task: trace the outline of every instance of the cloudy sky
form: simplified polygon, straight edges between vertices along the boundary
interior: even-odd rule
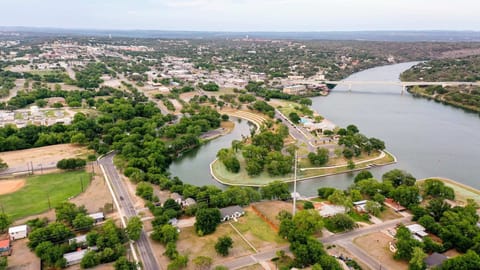
[[[0,26],[25,26],[98,29],[135,29],[180,30],[230,31],[326,31],[349,30],[480,30],[480,21],[478,13],[480,6],[480,0],[1,0]]]

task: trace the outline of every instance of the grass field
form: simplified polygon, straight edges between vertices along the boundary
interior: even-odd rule
[[[61,202],[68,200],[68,199],[81,193],[82,180],[84,191],[90,182],[90,175],[84,171],[74,171],[70,172],[49,174],[34,176],[27,178],[25,186],[16,192],[0,196],[0,206],[4,212],[11,216],[14,220],[32,215],[41,213],[49,210],[49,205],[48,201],[50,198],[50,204],[52,208]]]

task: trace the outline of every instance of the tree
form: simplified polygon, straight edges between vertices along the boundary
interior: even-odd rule
[[[350,171],[351,170],[355,169],[356,165],[350,158],[347,162],[347,167]]]
[[[77,217],[78,214],[82,214],[86,215],[88,213],[87,212],[84,206],[77,207],[75,204],[68,202],[63,202],[56,207],[55,206],[56,220],[58,221],[62,221],[70,225],[72,225],[73,220]]]
[[[442,266],[439,268],[442,270],[454,270],[458,269],[467,270],[473,270],[480,269],[480,255],[479,255],[475,252],[471,250],[464,254],[447,260],[443,262]]]
[[[413,249],[411,261],[410,259],[409,264],[409,270],[422,270],[426,269],[426,264],[424,261],[424,260],[427,256],[421,247],[414,247]]]
[[[318,211],[314,210],[310,209],[312,210],[306,210],[298,211],[293,218],[293,222],[295,226],[295,231],[300,234],[305,233],[303,234],[309,235],[313,234],[317,232],[322,229],[323,225],[323,223]]]
[[[310,209],[314,209],[314,206],[312,202],[310,201],[305,201],[303,205],[303,209],[307,210]]]
[[[11,218],[6,214],[4,213],[0,213],[0,233],[4,233],[8,228],[12,222]]]
[[[138,267],[137,263],[130,261],[124,256],[122,256],[118,258],[114,264],[114,266],[115,270],[137,270],[138,268]]]
[[[339,213],[329,218],[329,222],[332,224],[335,229],[339,231],[352,230],[355,226],[355,221],[349,216],[345,214],[341,214]]]
[[[93,251],[88,251],[82,259],[80,265],[82,269],[91,268],[100,264],[100,256],[99,256]]]
[[[178,256],[179,254],[176,248],[176,243],[174,242],[170,242],[166,244],[166,246],[164,254],[165,255],[171,260],[172,260]]]
[[[437,221],[439,221],[445,211],[447,211],[451,208],[449,204],[444,201],[445,200],[438,198],[434,198],[436,199],[433,199],[428,202],[428,206],[426,208],[428,212],[429,210],[430,215]]]
[[[317,166],[321,166],[326,164],[329,160],[329,153],[328,149],[324,148],[319,148],[316,153],[311,152],[308,154],[308,158],[312,165]]]
[[[0,158],[0,171],[8,168],[8,164],[6,163]]]
[[[343,268],[339,263],[336,258],[327,254],[324,254],[320,256],[319,264],[321,265],[322,269],[329,270],[342,270]]]
[[[289,115],[289,119],[295,124],[298,124],[299,123],[301,119],[297,113],[295,112],[291,112]]]
[[[406,227],[402,225],[397,230],[396,236],[397,242],[396,247],[397,245],[397,250],[394,256],[395,259],[403,260],[407,260],[407,261],[411,260],[413,253],[413,249],[416,247],[422,247],[422,243],[418,241],[413,238],[410,232]]]
[[[162,226],[155,226],[154,229],[153,233],[151,234],[151,238],[156,241],[158,241],[164,244],[169,244],[167,243],[173,242],[173,243],[177,241],[179,235],[176,227],[175,227],[170,224],[166,224]]]
[[[435,179],[428,179],[424,181],[423,186],[422,184],[424,194],[427,196],[437,197],[451,200],[455,199],[455,195],[454,191],[451,187],[445,186],[445,185],[442,181]]]
[[[420,195],[419,190],[417,186],[407,186],[403,185],[394,189],[390,192],[390,196],[401,205],[410,208],[418,204],[420,200]]]
[[[319,188],[317,191],[318,196],[323,199],[327,199],[330,195],[334,193],[336,190],[335,188],[327,187],[321,187],[323,188]]]
[[[167,270],[175,270],[182,269],[186,267],[188,262],[188,256],[184,255],[185,256],[179,255],[167,266]]]
[[[213,261],[212,258],[204,256],[199,256],[195,258],[191,261],[194,263],[195,267],[195,269],[202,270],[206,270],[210,269],[211,266]]]
[[[153,198],[153,188],[151,184],[146,182],[141,182],[137,184],[136,191],[136,195],[141,197],[144,199],[148,200],[152,200]]]
[[[410,173],[397,169],[393,169],[382,176],[382,181],[385,182],[390,182],[394,187],[398,187],[402,185],[411,186],[412,186],[416,183],[416,178],[411,175]]]
[[[66,263],[65,259],[63,257],[63,250],[60,246],[56,245],[53,245],[50,241],[46,241],[41,243],[35,248],[35,253],[42,261],[45,265],[49,267],[53,267],[57,266],[60,267],[64,267]]]
[[[83,213],[78,213],[75,218],[72,222],[72,224],[75,229],[75,230],[84,231],[88,231],[92,228],[94,223],[94,219],[93,218],[88,216]]]
[[[229,249],[233,247],[233,241],[231,237],[227,236],[222,236],[224,237],[220,237],[215,245],[215,249],[219,255],[226,256],[229,254]]]
[[[197,233],[200,236],[206,235],[212,233],[216,230],[217,225],[220,224],[221,220],[221,215],[219,209],[215,208],[202,208],[197,211],[196,216],[196,221],[194,225]]]
[[[366,207],[366,211],[374,216],[378,217],[380,215],[382,206],[379,202],[373,201],[368,201],[366,204],[365,209]]]
[[[86,166],[86,160],[79,158],[72,158],[68,159],[63,159],[57,162],[57,168],[65,170],[74,170],[82,168]]]
[[[363,170],[361,171],[356,175],[354,179],[354,183],[356,183],[362,180],[367,179],[373,178],[373,176],[371,172],[367,170]]]
[[[0,257],[0,270],[6,270],[8,265],[7,257]]]
[[[280,181],[274,181],[265,186],[261,187],[260,191],[262,195],[262,198],[267,199],[276,199],[285,200],[291,197],[289,189],[287,183]]]
[[[130,218],[127,225],[126,230],[127,236],[128,234],[129,239],[136,241],[139,239],[143,228],[143,223],[139,217],[135,216],[131,218]]]

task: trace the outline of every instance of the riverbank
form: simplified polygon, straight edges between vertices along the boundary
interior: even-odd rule
[[[420,97],[439,102],[443,104],[463,109],[470,112],[480,113],[480,106],[475,106],[453,101],[453,100],[446,99],[446,95],[453,95],[457,93],[460,95],[464,96],[464,100],[469,100],[476,99],[480,100],[480,95],[476,95],[464,93],[470,91],[461,91],[467,89],[462,87],[456,87],[456,91],[452,90],[442,94],[435,93],[430,95],[423,87],[416,86],[406,89],[409,93],[416,97]],[[450,89],[452,88],[447,88]]]
[[[271,176],[267,173],[263,171],[260,175],[252,177],[248,175],[244,169],[241,169],[239,173],[230,173],[219,159],[215,159],[210,165],[210,172],[214,180],[224,185],[233,186],[241,186],[260,187],[268,184],[274,181],[280,181],[288,183],[293,182],[293,174],[278,177],[276,176]],[[397,160],[395,156],[387,151],[382,151],[382,153],[376,158],[365,160],[360,160],[356,162],[354,169],[348,168],[348,164],[344,164],[326,167],[314,167],[299,169],[297,176],[297,181],[302,181],[336,175],[354,172],[375,167],[379,167],[393,164],[397,162]]]
[[[442,177],[428,177],[430,178],[421,179],[417,180],[417,183],[421,185],[423,182],[429,179],[433,179],[441,181],[447,186],[452,188],[454,190],[455,194],[455,201],[461,203],[459,204],[464,205],[467,203],[467,199],[473,199],[476,203],[480,205],[480,190],[477,189],[467,185],[460,183],[454,180]]]

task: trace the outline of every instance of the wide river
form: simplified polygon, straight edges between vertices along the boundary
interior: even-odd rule
[[[453,179],[476,188],[480,188],[480,114],[472,113],[421,98],[416,98],[407,93],[401,94],[401,86],[375,84],[377,85],[354,85],[349,92],[346,87],[336,87],[328,97],[314,97],[312,108],[339,126],[354,124],[367,136],[380,138],[386,142],[387,149],[398,158],[398,164],[371,169],[372,173],[380,179],[383,173],[394,168],[398,168],[408,171],[418,178],[440,176]],[[180,177],[184,182],[198,185],[217,184],[209,174],[209,164],[215,157],[216,152],[221,148],[229,146],[231,141],[249,133],[249,125],[243,120],[231,134],[212,141],[172,164],[170,170],[172,174]],[[403,63],[374,68],[351,75],[347,80],[368,81],[399,81],[399,74],[416,63]],[[339,188],[346,188],[352,183],[354,174],[341,174],[333,176],[298,182],[297,189],[303,195],[315,195],[318,187],[331,186]]]

